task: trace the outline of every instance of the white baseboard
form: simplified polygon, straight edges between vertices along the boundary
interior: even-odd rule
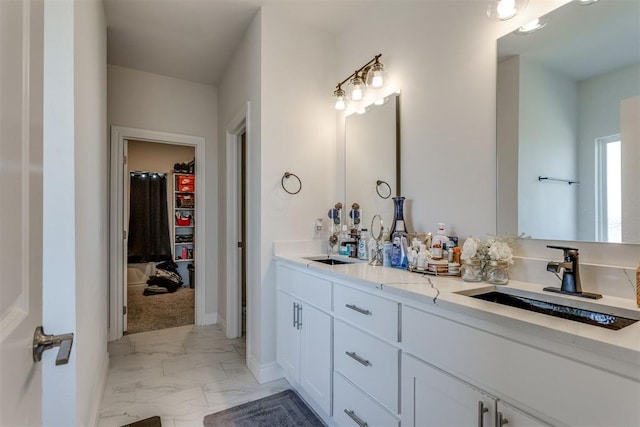
[[[261,384],[276,380],[284,377],[283,370],[277,362],[273,362],[265,364],[260,364],[250,355],[248,355],[247,360],[247,365],[250,371],[259,383]]]
[[[227,324],[226,319],[222,318],[223,317],[218,317],[218,322],[217,322],[221,330],[225,335],[226,337],[227,328]]]
[[[215,313],[205,313],[205,325],[210,325],[217,324],[218,322],[218,316],[217,312],[213,312]]]
[[[93,397],[91,405],[90,416],[91,417],[87,425],[92,426],[97,426],[99,421],[100,407],[106,384],[109,371],[110,363],[109,355],[105,351],[103,363],[101,365],[99,376],[95,387],[93,391]]]

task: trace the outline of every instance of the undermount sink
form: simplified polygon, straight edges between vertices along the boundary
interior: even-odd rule
[[[308,257],[304,259],[307,259],[316,262],[322,263],[328,265],[334,265],[351,264],[356,262],[354,261],[350,261],[333,258],[323,257]]]
[[[537,294],[510,288],[498,288],[494,289],[486,289],[458,292],[460,294],[487,301],[569,320],[613,330],[618,330],[640,321],[640,313],[622,308],[586,303],[582,301],[566,300],[541,294]]]

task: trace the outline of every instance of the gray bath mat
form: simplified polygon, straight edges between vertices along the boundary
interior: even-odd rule
[[[265,398],[250,402],[206,416],[203,421],[204,427],[271,427],[275,426],[284,427],[327,427],[324,423],[300,398],[293,390],[286,390]]]
[[[153,417],[149,418],[132,423],[122,426],[123,427],[162,427],[161,419],[158,415]]]

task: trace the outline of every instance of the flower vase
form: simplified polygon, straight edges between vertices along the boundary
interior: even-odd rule
[[[403,207],[404,205],[405,197],[393,197],[394,207],[394,215],[389,235],[393,237],[393,233],[399,229],[408,233],[404,219]]]
[[[507,284],[509,280],[508,271],[508,264],[506,261],[490,260],[487,264],[485,268],[484,277],[487,282],[498,285],[503,285]]]
[[[463,260],[460,268],[461,276],[464,281],[471,282],[478,282],[482,281],[483,277],[483,268],[481,260],[477,259],[466,259],[468,260]]]

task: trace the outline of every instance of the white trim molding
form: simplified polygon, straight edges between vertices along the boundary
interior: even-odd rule
[[[204,166],[206,139],[202,137],[117,126],[111,126],[110,169],[110,226],[109,237],[110,241],[109,264],[110,279],[109,284],[109,341],[120,339],[123,335],[123,317],[122,310],[124,298],[124,289],[126,269],[124,241],[123,236],[127,226],[124,222],[124,148],[125,140],[133,139],[137,140],[168,144],[193,146],[195,151],[196,166],[195,170],[196,180],[198,184],[195,189],[195,196],[197,201],[195,217],[199,219],[200,226],[196,228],[195,237],[197,242],[205,242],[206,219],[205,215],[206,195],[206,182],[205,175],[206,171]],[[195,253],[195,320],[197,325],[208,325],[205,310],[206,284],[210,282],[206,276],[206,247],[203,243]]]
[[[238,197],[239,192],[238,186],[238,161],[240,137],[243,133],[249,134],[249,102],[244,109],[238,112],[226,127],[226,246],[227,259],[225,272],[226,294],[226,317],[223,329],[227,338],[233,339],[241,336],[241,313],[239,309],[240,299],[239,279],[238,274],[239,270],[237,245],[239,240],[238,231]],[[245,246],[246,247],[247,236],[244,236]],[[247,295],[247,305],[249,305],[249,295]]]
[[[102,399],[106,385],[110,365],[110,361],[108,353],[104,353],[104,359],[101,365],[98,380],[93,391],[93,398],[91,404],[89,426],[97,426],[99,420],[100,408]]]

